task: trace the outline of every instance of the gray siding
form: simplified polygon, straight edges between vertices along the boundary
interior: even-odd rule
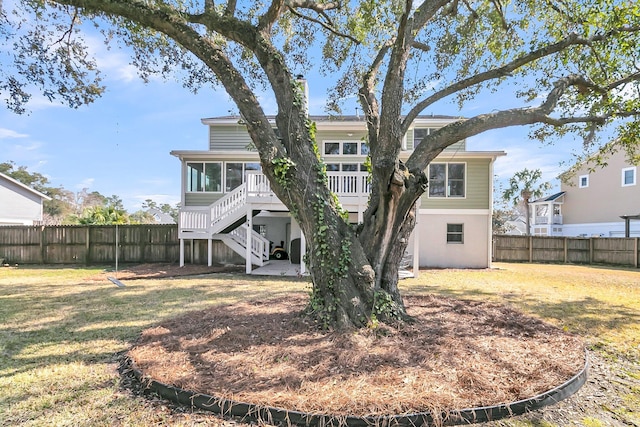
[[[217,125],[214,127],[209,125],[209,150],[226,150],[235,151],[246,150],[250,147],[252,142],[244,125]]]
[[[223,196],[224,194],[220,193],[190,192],[185,192],[185,206],[208,206]]]
[[[37,195],[11,182],[0,177],[0,224],[31,224],[35,221],[42,220],[42,199]]]

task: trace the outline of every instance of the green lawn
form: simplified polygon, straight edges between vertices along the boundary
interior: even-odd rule
[[[196,414],[173,414],[161,405],[150,405],[146,399],[133,398],[119,387],[119,377],[116,371],[118,353],[124,351],[143,329],[161,320],[187,311],[244,299],[265,299],[282,297],[292,292],[307,293],[310,283],[297,279],[252,277],[223,274],[176,279],[124,280],[126,288],[118,288],[109,281],[93,279],[102,269],[36,268],[0,268],[0,425],[15,426],[57,425],[90,426],[113,426],[201,425],[207,417]],[[583,336],[591,348],[610,359],[621,358],[632,362],[626,375],[635,386],[636,394],[620,396],[634,412],[628,418],[637,424],[640,411],[640,369],[636,361],[640,359],[640,271],[570,266],[515,264],[497,264],[492,271],[423,271],[419,278],[401,281],[401,286],[404,293],[437,293],[467,298],[492,299],[513,305]],[[598,419],[592,415],[583,419],[583,425],[598,425]],[[508,425],[535,425],[518,421]]]

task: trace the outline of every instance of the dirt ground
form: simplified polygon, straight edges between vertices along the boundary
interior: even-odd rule
[[[584,367],[585,345],[580,339],[543,322],[496,304],[457,300],[429,295],[407,298],[408,311],[417,321],[399,328],[382,327],[355,333],[323,333],[300,314],[305,302],[303,298],[243,303],[187,314],[144,331],[128,355],[147,377],[186,389],[230,399],[301,411],[357,415],[398,414],[435,409],[456,409],[510,402],[531,397],[563,383]],[[576,395],[558,404],[518,417],[537,425],[580,426],[592,419],[604,426],[635,425],[620,418],[620,407],[624,408],[623,396],[632,390],[617,373],[623,368],[588,351],[590,368],[587,382]],[[129,279],[236,271],[239,267],[174,266],[143,265],[125,269],[117,277]],[[166,411],[176,424],[197,425],[239,425],[243,423],[152,399],[150,404],[157,410]],[[499,421],[484,425],[506,425]]]

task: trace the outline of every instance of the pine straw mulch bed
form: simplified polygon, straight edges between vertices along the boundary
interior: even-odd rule
[[[354,332],[323,332],[301,314],[307,301],[305,297],[296,295],[283,300],[251,301],[189,313],[145,330],[129,352],[129,357],[145,376],[184,389],[233,400],[303,412],[358,416],[403,414],[431,410],[435,411],[494,405],[529,398],[564,383],[584,367],[584,345],[580,339],[542,321],[495,303],[457,300],[433,295],[407,297],[405,301],[409,313],[417,321],[394,328],[385,326]]]

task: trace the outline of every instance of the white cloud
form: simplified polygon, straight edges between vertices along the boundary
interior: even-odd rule
[[[27,134],[20,133],[16,131],[10,129],[4,128],[0,128],[0,139],[21,138],[26,138],[30,136]]]
[[[90,188],[93,186],[95,179],[93,178],[86,178],[74,186],[79,190],[81,190],[85,188],[89,189]]]

